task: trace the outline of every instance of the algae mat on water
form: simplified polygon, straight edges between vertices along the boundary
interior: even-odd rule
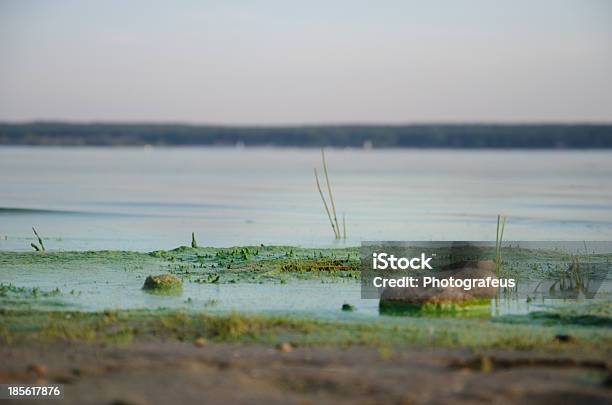
[[[0,308],[55,309],[59,308],[89,310],[171,307],[190,307],[196,309],[213,305],[228,310],[240,308],[282,310],[288,299],[292,299],[304,308],[308,309],[308,294],[331,295],[316,286],[321,283],[342,283],[349,287],[348,295],[358,290],[358,249],[303,249],[287,247],[259,247],[232,248],[195,248],[183,247],[168,251],[156,251],[149,254],[132,252],[101,251],[97,252],[0,252]],[[183,283],[183,289],[174,289],[171,294],[160,294],[156,297],[143,293],[142,287],[148,277],[166,273]],[[262,306],[265,296],[275,296],[273,308]],[[313,302],[321,302],[315,295]],[[286,287],[277,288],[280,283]]]
[[[0,273],[2,285],[0,289],[0,338],[8,343],[35,341],[101,341],[124,342],[161,339],[188,341],[201,337],[215,341],[278,343],[289,340],[300,345],[326,345],[339,346],[362,345],[385,347],[401,345],[483,348],[539,349],[557,351],[587,351],[609,358],[612,350],[611,302],[607,301],[521,315],[484,319],[449,319],[434,317],[378,317],[377,301],[369,299],[375,309],[372,317],[358,317],[365,311],[357,304],[354,311],[342,311],[344,304],[336,298],[344,285],[349,285],[352,293],[359,292],[358,249],[307,249],[259,246],[221,249],[181,247],[171,251],[157,251],[149,254],[129,252],[64,252],[24,253],[0,252]],[[294,299],[277,303],[280,307],[306,300],[310,306],[328,296],[337,317],[331,320],[300,314],[293,309],[282,315],[261,314],[213,313],[216,304],[192,306],[185,310],[154,309],[159,302],[188,301],[190,292],[201,289],[211,294],[221,287],[246,294],[243,302],[257,307],[256,297],[247,295],[253,287],[270,285],[265,294],[282,289],[288,284],[302,285],[304,281],[309,286],[330,283],[331,289],[317,288],[325,294],[314,299],[310,288],[303,296],[280,296]],[[60,311],[45,302],[71,297],[75,306],[86,297],[90,300],[100,298],[102,303],[120,301],[139,293],[147,310],[76,311],[71,307]],[[150,297],[140,291],[147,275],[169,273],[181,279],[186,290],[181,297]],[[237,301],[242,297],[230,295],[228,299]],[[232,290],[235,286],[245,286],[243,290]],[[117,295],[105,297],[107,290]],[[571,336],[565,341],[557,336]],[[38,310],[37,301],[45,311]]]
[[[359,248],[312,249],[278,246],[253,246],[229,248],[202,248],[180,247],[174,250],[145,253],[114,251],[84,252],[0,252],[0,308],[88,310],[151,308],[184,308],[193,310],[216,309],[220,311],[280,312],[330,318],[363,317],[376,317],[380,314],[377,300],[360,300]],[[541,277],[566,269],[567,255],[553,252],[536,252],[513,248],[506,250],[503,270],[517,277]],[[166,273],[180,280],[183,287],[172,294],[162,294],[156,297],[143,293],[142,287],[148,277]],[[487,316],[487,303],[475,307],[479,311],[448,311],[437,307],[432,311],[419,311],[423,316],[446,315],[470,315]],[[545,305],[532,303],[529,310],[541,310]],[[341,308],[348,305],[355,310],[341,312]],[[588,260],[596,260],[592,254]]]

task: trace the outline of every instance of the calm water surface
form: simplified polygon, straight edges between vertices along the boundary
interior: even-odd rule
[[[0,250],[29,250],[34,225],[46,239],[47,249],[62,250],[117,249],[146,251],[171,248],[189,243],[191,232],[195,232],[200,245],[221,246],[264,244],[286,244],[306,246],[331,246],[336,244],[314,183],[313,168],[321,166],[319,151],[310,149],[162,148],[39,148],[1,147],[0,152]],[[490,240],[495,238],[496,214],[508,215],[505,238],[511,240],[612,240],[612,153],[597,151],[461,151],[439,150],[347,150],[327,151],[330,174],[339,216],[346,212],[348,237],[347,244],[356,245],[362,240]]]

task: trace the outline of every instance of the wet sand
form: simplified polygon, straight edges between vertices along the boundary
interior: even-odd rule
[[[37,347],[5,346],[0,349],[0,382],[60,383],[65,385],[65,396],[62,403],[81,404],[260,403],[519,403],[570,403],[609,404],[612,400],[610,385],[612,364],[605,359],[551,354],[542,355],[536,352],[496,350],[477,354],[464,349],[407,348],[383,350],[367,347],[340,349],[295,347],[285,351],[277,347],[255,344],[207,343],[200,347],[192,343],[174,341],[141,343],[122,345],[71,343],[62,342]],[[20,400],[14,403],[25,404],[29,401]]]

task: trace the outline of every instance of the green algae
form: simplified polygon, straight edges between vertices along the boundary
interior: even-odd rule
[[[285,283],[293,279],[306,280],[311,279],[338,280],[359,278],[359,252],[357,247],[336,249],[311,249],[282,246],[254,246],[227,248],[214,248],[182,246],[173,250],[151,252],[148,256],[166,261],[168,272],[181,277],[188,281],[200,283],[216,283],[221,284],[242,282],[259,283],[264,282]]]
[[[570,342],[561,344],[554,338],[559,332],[559,328],[537,325],[508,324],[476,320],[406,318],[401,322],[346,322],[317,320],[283,316],[257,316],[232,313],[224,316],[180,311],[109,311],[94,313],[72,312],[51,312],[0,310],[0,341],[10,344],[47,343],[59,341],[69,341],[128,343],[136,341],[191,341],[199,336],[215,342],[242,342],[275,343],[290,341],[303,346],[326,346],[337,347],[360,346],[389,347],[394,346],[461,347],[477,350],[496,348],[558,352],[575,352],[608,355],[612,345],[612,330],[605,328],[590,328],[566,326],[562,332],[576,338]]]
[[[256,299],[248,295],[252,291],[258,291],[253,297],[261,297],[272,293],[276,294],[278,304],[269,312],[289,307],[294,311],[297,302],[287,298],[302,286],[312,287],[313,283],[347,283],[342,288],[359,289],[359,248],[323,249],[311,249],[283,246],[257,246],[226,248],[189,247],[184,246],[173,250],[145,253],[114,251],[84,252],[0,252],[0,275],[24,275],[30,284],[20,285],[21,276],[9,278],[12,287],[5,287],[4,297],[0,286],[0,307],[6,309],[44,309],[54,311],[60,308],[98,310],[114,306],[117,297],[123,297],[122,304],[130,308],[153,306],[179,307],[194,310],[207,308],[206,300],[219,300],[212,310],[222,312],[249,310],[267,313]],[[306,301],[310,317],[340,319],[356,316],[368,316],[370,320],[379,315],[404,315],[426,319],[452,317],[464,319],[489,317],[491,310],[489,302],[472,302],[465,305],[399,308],[388,308],[375,302],[365,308],[363,301],[353,301],[351,296],[340,297],[337,302],[325,301],[323,289],[315,289],[320,295],[310,295],[298,304]],[[603,307],[597,312],[575,304],[567,304],[574,312],[556,310],[540,310],[542,305],[529,305],[539,311],[533,315],[506,316],[492,321],[498,323],[531,326],[535,325],[552,326],[609,327],[612,313]],[[183,281],[183,292],[191,301],[149,297],[141,301],[133,298],[144,294],[136,292],[149,274],[169,273]],[[503,257],[507,264],[530,257],[536,261],[553,258],[560,264],[568,257],[560,252],[530,251],[525,249],[505,248]],[[352,302],[360,309],[354,313],[339,312],[343,302]],[[523,266],[523,273],[541,275],[542,271]],[[80,285],[63,283],[66,278],[79,279]],[[593,261],[609,259],[590,255],[589,260]],[[159,295],[180,296],[180,290],[169,294],[163,292]],[[232,292],[243,294],[248,298],[240,300]],[[45,284],[46,274],[55,276]],[[214,295],[216,290],[227,291],[222,295]],[[50,294],[60,288],[65,292]],[[81,296],[81,289],[88,290]],[[127,285],[131,292],[124,291]],[[258,284],[255,289],[251,284]]]
[[[485,318],[491,316],[491,299],[472,299],[467,301],[459,302],[431,303],[419,304],[413,304],[395,301],[380,301],[379,308],[381,314],[399,316],[403,316],[407,315],[414,316],[439,317],[472,317]]]
[[[31,298],[48,297],[52,297],[60,295],[62,293],[60,289],[56,288],[50,291],[44,291],[37,287],[32,288],[20,287],[15,286],[9,283],[9,284],[0,283],[0,297],[4,298],[5,297]]]
[[[259,283],[263,282],[286,283],[293,279],[306,280],[342,281],[360,278],[359,248],[355,247],[328,249],[313,249],[284,246],[254,246],[227,248],[195,247],[182,246],[172,250],[162,250],[146,253],[119,251],[71,252],[0,252],[0,270],[20,269],[27,272],[28,268],[51,269],[63,268],[70,271],[86,271],[100,268],[119,267],[127,271],[146,270],[171,273],[185,281],[222,284],[242,282]],[[565,277],[571,270],[572,258],[562,252],[505,247],[501,277],[511,277],[521,280]],[[461,253],[468,261],[471,257],[482,260],[494,257],[494,248],[472,248]],[[612,255],[599,255],[591,254],[572,259],[604,263],[612,263]]]
[[[316,272],[324,272],[335,275],[359,276],[359,266],[360,264],[358,260],[329,258],[321,258],[317,259],[296,259],[283,261],[278,268],[279,272],[299,273]]]
[[[568,325],[591,327],[595,327],[612,328],[612,302],[608,301],[601,301],[599,302],[586,303],[563,307],[557,307],[553,310],[543,311],[535,311],[527,314],[519,315],[506,315],[497,319],[495,321],[516,324],[524,324],[553,326]]]
[[[9,283],[0,283],[0,308],[7,308],[34,309],[50,308],[55,309],[65,307],[65,303],[58,299],[63,294],[61,289],[57,288],[46,290],[36,287],[31,288],[27,287],[19,287]]]

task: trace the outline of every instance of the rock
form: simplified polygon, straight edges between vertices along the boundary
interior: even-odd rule
[[[575,342],[576,339],[573,336],[564,334],[558,334],[554,336],[554,340],[560,343],[568,343]]]
[[[27,371],[37,376],[38,377],[43,377],[47,375],[48,371],[48,369],[46,365],[41,363],[33,363],[28,366]]]
[[[202,347],[206,345],[207,343],[206,339],[202,337],[199,337],[194,340],[194,345],[197,347]]]
[[[379,307],[381,311],[393,314],[420,313],[433,313],[440,314],[457,312],[476,315],[488,315],[490,311],[488,306],[491,298],[496,296],[497,288],[472,286],[468,291],[460,286],[450,286],[446,287],[436,286],[423,287],[423,277],[419,277],[418,283],[419,287],[403,288],[405,287],[386,288],[381,295]],[[497,278],[495,274],[491,269],[491,262],[485,261],[478,262],[463,262],[445,267],[449,270],[440,271],[430,274],[441,280],[452,278],[456,280]]]
[[[444,267],[442,270],[447,270],[468,269],[479,269],[484,270],[495,271],[495,262],[492,260],[482,260],[478,261],[461,261],[452,263]]]
[[[149,276],[147,277],[143,286],[143,289],[148,290],[169,290],[181,288],[182,282],[179,278],[173,275],[169,274],[161,274],[163,275]]]
[[[459,287],[437,287],[431,286],[423,287],[423,279],[419,277],[419,287],[409,288],[388,288],[384,290],[381,296],[381,301],[396,301],[408,304],[421,304],[432,303],[434,304],[452,302],[462,302],[470,300],[485,299],[494,298],[498,289],[494,287],[473,287],[469,290]],[[434,273],[438,279],[447,279],[451,277],[455,279],[485,279],[489,276],[492,280],[498,278],[491,270],[467,267],[451,270],[442,271]]]
[[[276,346],[277,350],[286,353],[293,351],[294,347],[293,346],[290,342],[282,342]]]

